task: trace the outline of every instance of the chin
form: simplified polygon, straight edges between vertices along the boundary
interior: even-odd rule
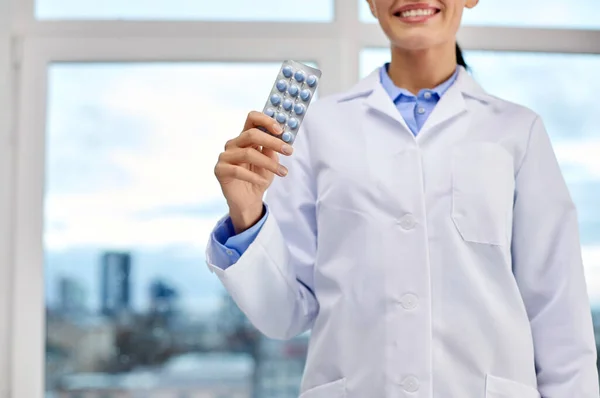
[[[390,41],[394,47],[412,51],[425,50],[439,45],[438,42],[427,35],[412,35],[408,37],[404,36],[398,37],[390,36]]]

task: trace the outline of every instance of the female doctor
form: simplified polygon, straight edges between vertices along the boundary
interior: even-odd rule
[[[289,339],[311,328],[307,361],[301,388],[303,398],[599,398],[595,343],[582,264],[576,212],[540,117],[529,109],[488,95],[467,73],[455,40],[464,8],[474,8],[479,0],[369,0],[370,7],[391,42],[391,61],[346,92],[315,102],[309,111],[293,148],[256,128],[262,127],[280,135],[273,120],[259,112],[250,113],[241,134],[227,143],[214,170],[230,209],[214,230],[207,251],[208,267],[218,276],[240,308],[260,331],[271,338]],[[262,196],[269,187],[265,204]]]

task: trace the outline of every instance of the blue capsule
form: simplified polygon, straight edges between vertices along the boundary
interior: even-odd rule
[[[266,109],[264,113],[268,116],[272,118],[274,117],[275,113],[275,111],[271,108],[267,108],[269,109]]]
[[[286,111],[290,111],[292,109],[293,105],[293,101],[289,99],[285,99],[282,106]]]
[[[276,116],[277,123],[278,122],[282,124],[286,123],[287,119],[287,116],[283,113],[278,113]]]
[[[304,82],[306,78],[306,75],[303,70],[302,72],[301,70],[299,71],[297,71],[294,76],[294,79],[300,83]]]
[[[299,92],[299,87],[296,85],[291,85],[288,90],[288,93],[293,97],[294,97],[298,96]]]
[[[293,137],[291,133],[287,132],[284,132],[281,137],[284,142],[289,142],[291,141]]]
[[[275,105],[273,106],[278,106],[281,102],[281,96],[277,95],[278,94],[273,94],[270,99],[271,104]]]
[[[292,67],[288,65],[289,66],[285,66],[282,70],[283,75],[287,78],[290,78],[294,73],[293,69]]]
[[[276,87],[278,91],[282,92],[282,93],[286,91],[288,87],[288,85],[287,81],[283,80],[279,80],[276,84]]]
[[[294,107],[294,113],[298,115],[303,115],[306,109],[305,105],[301,104],[296,104]]]
[[[315,75],[311,75],[307,78],[306,82],[309,87],[314,87],[317,83],[318,79]]]
[[[297,128],[299,124],[298,120],[294,118],[290,118],[287,124],[291,129],[295,129]]]
[[[308,101],[311,97],[311,91],[307,89],[303,89],[300,94],[300,98],[304,101]]]

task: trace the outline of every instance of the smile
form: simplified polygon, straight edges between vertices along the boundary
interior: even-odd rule
[[[422,23],[427,21],[432,18],[436,15],[441,11],[439,8],[432,6],[426,3],[422,3],[418,4],[409,4],[399,8],[394,11],[394,16],[400,18],[403,22],[410,23]]]
[[[437,13],[437,10],[433,9],[415,9],[397,13],[396,15],[402,18],[415,17],[431,16]]]

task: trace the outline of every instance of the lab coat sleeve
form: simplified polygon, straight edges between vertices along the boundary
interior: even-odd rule
[[[270,338],[283,340],[290,339],[311,328],[318,311],[318,303],[313,291],[313,271],[316,248],[316,225],[314,180],[309,159],[308,140],[305,121],[294,144],[294,154],[289,157],[280,156],[280,162],[288,167],[289,175],[283,178],[276,177],[267,194],[266,203],[269,209],[264,224],[253,241],[235,263],[224,270],[216,264],[221,260],[222,250],[211,250],[216,246],[209,244],[206,255],[209,269],[217,275],[238,306],[258,330]]]
[[[539,117],[533,123],[526,152],[516,175],[512,248],[514,274],[523,298],[530,321],[534,343],[538,388],[543,398],[599,398],[596,352],[590,308],[583,268],[576,210],[563,177],[544,126]]]

